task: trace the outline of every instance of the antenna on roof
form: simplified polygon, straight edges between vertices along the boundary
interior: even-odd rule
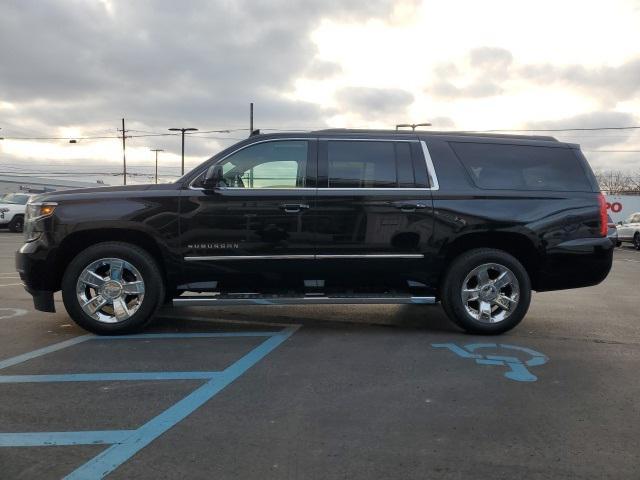
[[[395,130],[397,131],[401,128],[411,128],[413,132],[414,131],[416,130],[416,127],[427,126],[432,126],[432,124],[430,123],[419,123],[417,124],[396,124]]]

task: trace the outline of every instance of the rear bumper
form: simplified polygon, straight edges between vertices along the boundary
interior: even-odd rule
[[[575,239],[547,248],[546,255],[540,267],[536,290],[541,291],[558,290],[591,286],[601,283],[607,276],[611,269],[615,244],[609,237],[597,238]]]
[[[51,265],[47,262],[33,255],[33,252],[29,252],[30,248],[26,248],[31,244],[26,244],[16,253],[15,260],[16,269],[25,285],[25,290],[33,297],[34,309],[45,312],[55,312],[55,306],[53,298],[53,291],[46,282],[52,271]]]

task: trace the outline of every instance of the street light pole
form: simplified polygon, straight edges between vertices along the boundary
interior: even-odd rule
[[[423,126],[432,126],[432,124],[430,123],[419,123],[417,124],[397,124],[395,129],[398,130],[401,128],[405,128],[407,127],[412,128],[412,132],[416,130],[416,127]]]
[[[180,131],[182,136],[182,162],[181,175],[184,175],[184,146],[185,132],[196,131],[199,129],[190,127],[188,128],[170,128],[167,130],[172,131]]]
[[[158,152],[160,152],[165,151],[162,149],[151,149],[149,150],[155,152],[155,184],[158,184]]]
[[[123,184],[127,186],[127,178],[126,157],[126,135],[125,124],[125,120],[126,119],[122,118],[122,135],[123,157]]]

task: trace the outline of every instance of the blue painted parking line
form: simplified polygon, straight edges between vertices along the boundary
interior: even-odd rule
[[[41,446],[61,446],[80,445],[113,444],[122,442],[132,434],[133,430],[110,430],[106,431],[89,431],[67,432],[46,432],[24,433],[6,433],[0,434],[0,447],[18,447]]]
[[[267,337],[264,341],[225,369],[217,372],[118,372],[89,374],[85,373],[46,375],[10,375],[0,376],[0,383],[109,381],[118,380],[206,380],[206,382],[191,393],[137,429],[96,431],[12,433],[0,433],[0,447],[103,444],[111,446],[71,473],[65,478],[86,480],[103,478],[161,435],[199,408],[279,346],[298,329],[298,325],[290,325],[278,331],[232,332],[157,334],[147,334],[113,337],[82,336],[0,362],[0,369],[19,364],[40,356],[89,340],[111,340],[203,338]]]
[[[539,366],[545,364],[548,360],[547,356],[534,350],[524,347],[506,344],[484,343],[468,344],[461,347],[453,343],[445,343],[441,344],[431,344],[435,348],[446,348],[463,358],[475,359],[476,364],[498,366],[507,366],[510,370],[504,373],[504,376],[509,379],[522,382],[532,382],[537,380],[537,377],[529,371],[527,367]],[[531,358],[525,361],[513,356],[489,355],[481,355],[475,352],[480,349],[496,349],[498,348],[507,349],[526,354]]]
[[[20,355],[1,361],[0,362],[0,370],[32,359],[44,355],[69,347],[97,337],[94,335],[89,334],[80,336],[39,349]]]
[[[135,381],[158,380],[207,380],[215,378],[221,374],[220,372],[197,371],[185,372],[179,372],[127,372],[80,374],[61,374],[39,375],[0,375],[0,384],[5,383],[31,383],[76,382],[107,381]]]

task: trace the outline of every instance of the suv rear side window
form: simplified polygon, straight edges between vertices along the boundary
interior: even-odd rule
[[[328,170],[328,188],[416,188],[416,184],[410,144],[406,142],[380,141],[359,141],[338,140],[327,142]]]
[[[592,187],[577,157],[571,149],[562,148],[482,143],[449,142],[452,148],[471,176],[475,184],[480,188],[493,189],[569,191],[592,191]]]

